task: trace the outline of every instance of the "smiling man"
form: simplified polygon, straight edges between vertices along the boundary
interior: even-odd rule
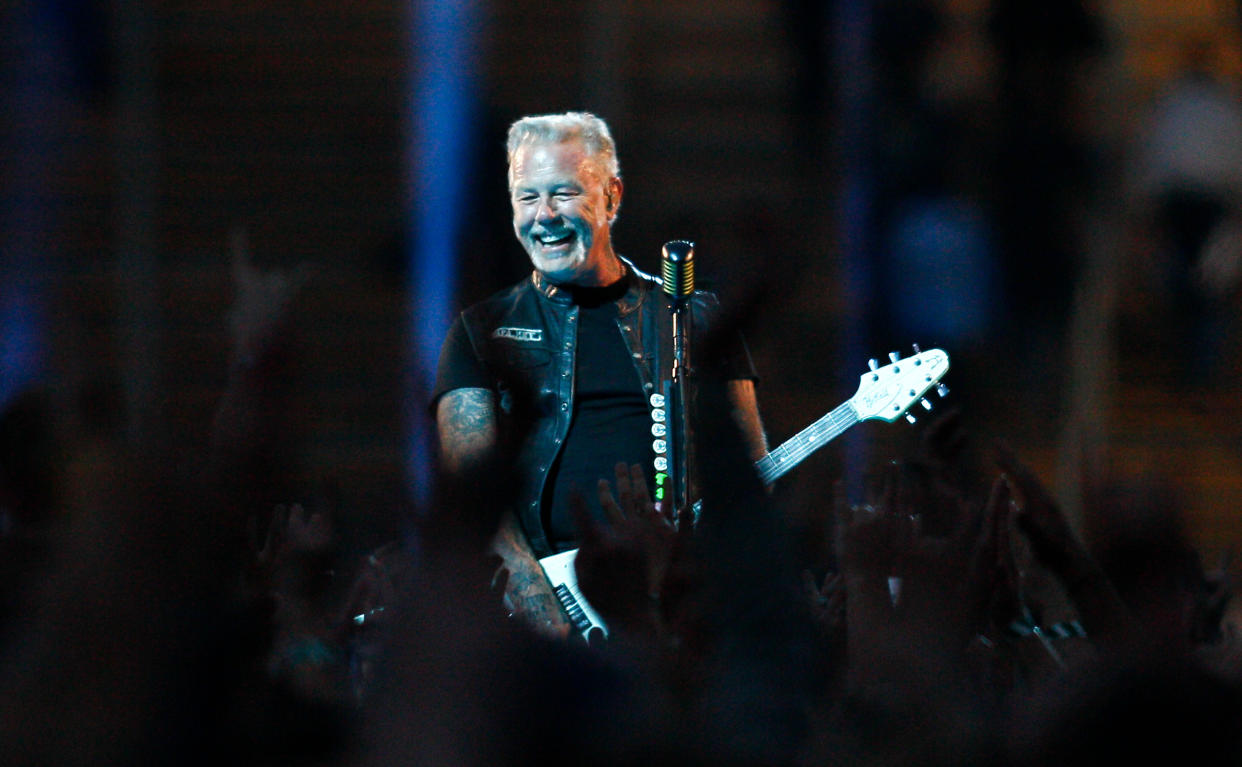
[[[621,199],[622,183],[616,172],[615,156],[600,150],[590,155],[586,140],[538,141],[533,138],[518,137],[511,149],[510,186],[515,232],[535,267],[549,282],[563,286],[598,287],[615,283],[624,276],[626,269],[612,249],[610,227]],[[598,141],[608,134],[600,130]]]
[[[508,135],[509,183],[514,232],[535,269],[530,277],[461,313],[446,336],[433,395],[443,468],[453,478],[468,481],[487,466],[512,467],[511,503],[493,543],[510,571],[507,596],[512,607],[536,626],[556,634],[566,634],[569,626],[538,563],[539,558],[577,546],[567,498],[576,488],[599,515],[594,489],[600,478],[611,478],[617,462],[652,467],[652,395],[658,393],[669,364],[669,305],[657,281],[614,252],[612,233],[623,191],[614,143],[606,123],[588,112],[526,117],[512,124]],[[767,451],[755,400],[755,372],[741,339],[712,371],[726,378],[734,412],[755,460]],[[690,303],[696,322],[707,324],[716,305],[712,295],[697,291]]]

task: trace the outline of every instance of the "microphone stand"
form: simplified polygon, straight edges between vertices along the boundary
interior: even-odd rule
[[[691,314],[688,300],[675,300],[672,307],[673,349],[669,422],[672,431],[670,440],[674,466],[673,477],[673,492],[674,514],[689,504],[693,485],[691,478],[692,473],[690,405],[692,395],[689,380],[691,376],[689,333],[691,322]]]
[[[692,378],[694,371],[691,363],[690,342],[692,323],[690,299],[694,289],[693,262],[693,244],[682,241],[667,243],[664,253],[664,291],[671,298],[672,346],[671,378],[666,391],[669,434],[668,442],[670,491],[664,495],[671,502],[674,516],[690,503],[696,485],[694,481],[693,438],[690,414],[693,398]]]

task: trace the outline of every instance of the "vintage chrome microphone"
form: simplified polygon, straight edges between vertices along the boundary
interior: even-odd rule
[[[693,292],[695,287],[694,268],[694,243],[682,240],[669,241],[663,246],[661,260],[663,291],[677,304],[684,304]]]
[[[692,435],[690,409],[692,401],[690,352],[689,345],[691,323],[690,298],[694,291],[694,243],[683,240],[674,240],[663,245],[661,258],[662,290],[670,299],[673,355],[670,380],[665,383],[665,400],[668,426],[667,461],[661,462],[657,455],[656,495],[662,509],[671,507],[674,514],[689,504],[693,485]],[[667,465],[667,472],[658,471],[660,463]]]

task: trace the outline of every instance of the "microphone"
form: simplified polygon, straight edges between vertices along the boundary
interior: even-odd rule
[[[663,290],[676,304],[685,301],[694,292],[694,243],[683,240],[673,240],[663,246],[661,259]]]

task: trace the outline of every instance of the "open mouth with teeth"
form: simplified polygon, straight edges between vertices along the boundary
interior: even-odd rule
[[[557,234],[542,234],[534,236],[534,240],[540,245],[543,250],[554,250],[566,248],[571,244],[575,237],[575,233],[571,231]]]

